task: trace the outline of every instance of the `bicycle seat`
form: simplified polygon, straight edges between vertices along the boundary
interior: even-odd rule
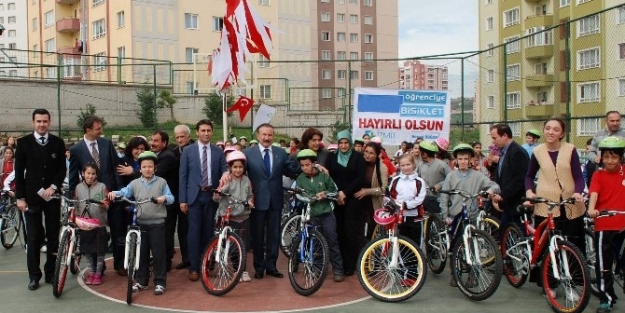
[[[523,214],[526,213],[530,213],[530,215],[533,211],[534,209],[533,205],[532,207],[527,207],[523,205],[518,205],[516,208],[517,213]]]

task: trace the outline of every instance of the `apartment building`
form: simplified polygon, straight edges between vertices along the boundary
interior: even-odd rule
[[[0,24],[4,29],[3,33],[0,37],[0,77],[22,77],[26,75],[27,71],[25,68],[25,61],[19,59],[18,54],[15,50],[25,50],[28,46],[28,42],[26,34],[27,28],[26,1],[22,0],[0,0]]]
[[[403,67],[399,67],[399,79],[400,89],[438,90],[448,90],[448,70],[447,66],[431,65],[423,63],[417,60],[411,60],[403,62]]]
[[[480,121],[497,121],[506,119],[510,121],[526,121],[510,123],[514,136],[521,137],[529,128],[541,128],[541,121],[552,116],[572,116],[571,139],[576,146],[583,147],[586,140],[603,127],[603,119],[597,117],[610,110],[621,110],[625,94],[625,38],[625,7],[602,11],[609,8],[625,4],[624,0],[509,0],[503,1],[479,0],[479,48],[487,52],[480,54],[479,98],[476,103],[480,108]],[[480,133],[488,133],[488,125],[483,125]],[[570,27],[556,26],[564,23]]]

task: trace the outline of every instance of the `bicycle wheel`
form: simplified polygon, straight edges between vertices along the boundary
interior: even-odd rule
[[[4,216],[2,216],[0,223],[0,240],[2,244],[5,249],[9,249],[13,247],[18,238],[19,234],[20,228],[23,224],[20,217],[21,213],[15,204],[13,204],[6,209]]]
[[[310,227],[308,234],[303,243],[301,242],[302,238],[301,233],[298,233],[293,243],[288,266],[288,273],[290,282],[295,291],[299,294],[305,296],[311,295],[318,291],[324,282],[328,272],[329,262],[329,251],[328,244],[325,238],[321,233]]]
[[[293,215],[289,218],[282,224],[280,236],[281,240],[280,244],[280,248],[283,254],[288,258],[290,257],[292,242],[295,237],[298,233],[301,220],[301,215]]]
[[[589,229],[585,229],[585,233],[584,237],[585,241],[585,251],[584,255],[589,269],[589,281],[591,289],[592,294],[593,294],[599,298],[600,294],[598,283],[598,279],[595,272],[596,266],[596,253],[594,247],[594,237],[593,233]]]
[[[524,245],[515,246],[524,239],[517,225],[511,224],[505,228],[502,237],[501,250],[503,261],[503,274],[511,285],[516,288],[523,286],[527,279],[529,272],[531,255],[529,256],[526,246]],[[513,259],[512,256],[520,260]]]
[[[137,234],[131,231],[130,236],[128,254],[129,252],[128,259],[128,263],[126,264],[127,274],[127,288],[126,301],[129,306],[132,302],[132,297],[133,289],[132,289],[134,282],[135,269],[137,246]]]
[[[238,283],[242,275],[246,262],[246,251],[242,240],[239,235],[229,230],[220,243],[219,236],[212,241],[204,252],[201,262],[201,278],[202,284],[207,292],[212,295],[221,296],[231,291]]]
[[[567,241],[558,240],[554,258],[553,259],[548,249],[545,253],[541,270],[541,278],[543,281],[543,290],[546,296],[548,302],[554,312],[571,313],[582,312],[586,307],[589,301],[590,295],[589,270],[584,257],[579,248]],[[553,272],[554,268],[557,269],[559,278],[556,278]],[[564,268],[568,268],[569,276]]]
[[[444,233],[446,230],[445,224],[437,214],[430,214],[427,223],[427,229],[425,245],[427,261],[429,267],[433,273],[438,274],[442,273],[446,264],[448,254],[447,245]]]
[[[358,277],[360,282],[363,287],[370,295],[379,300],[386,302],[398,302],[406,300],[415,295],[422,287],[425,281],[427,274],[424,254],[414,241],[404,236],[398,236],[397,240],[398,248],[394,254],[392,241],[388,237],[369,242],[361,252],[358,260]]]
[[[500,284],[503,264],[501,254],[495,241],[490,235],[478,229],[473,229],[468,240],[469,247],[465,246],[464,240],[460,237],[455,244],[452,250],[451,263],[452,261],[452,275],[456,280],[459,288],[463,294],[471,300],[480,301],[487,299],[494,294]],[[467,264],[467,256],[470,261],[472,264]],[[476,247],[479,251],[474,251]]]
[[[488,234],[492,236],[493,239],[495,239],[496,243],[499,244],[501,243],[501,239],[499,227],[500,227],[500,220],[493,216],[488,216],[483,219],[481,225],[479,225],[479,229],[484,231]]]
[[[376,239],[380,238],[385,235],[385,227],[381,225],[377,224],[376,223],[371,237],[370,239],[369,237],[369,241],[378,240]]]
[[[52,288],[53,294],[56,298],[60,297],[63,291],[64,286],[66,279],[68,267],[67,264],[71,242],[71,238],[72,234],[70,230],[66,228],[63,232],[59,243],[58,252],[56,260]]]

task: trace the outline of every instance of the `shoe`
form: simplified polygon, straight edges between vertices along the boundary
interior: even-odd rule
[[[343,274],[334,274],[334,281],[336,282],[340,282],[344,281],[345,277]]]
[[[44,280],[44,282],[48,284],[52,284],[53,282],[53,275],[51,274],[46,274]]]
[[[600,305],[598,309],[597,308],[596,313],[605,313],[609,312],[613,309],[613,305],[610,303],[606,302],[604,303],[600,303]]]
[[[44,244],[40,249],[41,254],[42,253],[46,253],[47,251],[47,245]]]
[[[191,281],[198,281],[199,279],[199,273],[196,271],[189,271],[188,278]]]
[[[272,276],[276,278],[282,278],[285,276],[282,273],[277,270],[273,270],[275,271],[267,271],[267,275]]]
[[[449,284],[452,287],[458,287],[458,285],[456,279],[453,277],[452,277]]]
[[[160,295],[164,294],[165,291],[165,287],[161,286],[163,285],[158,285],[155,287],[154,294],[156,295]]]
[[[263,279],[264,275],[263,272],[257,272],[254,274],[254,278],[257,279]]]
[[[179,270],[187,268],[191,265],[190,264],[189,262],[182,262],[178,264],[175,268],[175,269]]]
[[[92,285],[101,285],[103,283],[101,274],[93,274],[92,283]]]
[[[145,290],[149,289],[148,288],[148,286],[145,286],[138,283],[135,283],[132,288],[133,292],[137,292]]]
[[[240,278],[239,282],[250,282],[252,280],[247,271],[244,271],[242,274],[241,278]]]
[[[84,282],[85,282],[86,285],[93,285],[93,282],[95,274],[91,273],[89,273],[87,277]]]
[[[411,287],[415,284],[416,280],[415,279],[408,278],[404,279],[403,279],[400,286],[409,288]]]
[[[572,290],[568,291],[566,291],[566,299],[568,302],[575,303],[579,302],[580,298],[580,297],[576,291]]]
[[[557,294],[556,290],[552,289],[550,289],[548,290],[549,294],[549,297],[553,299],[557,298]],[[547,296],[546,292],[545,294],[544,292],[545,296]]]
[[[36,290],[38,289],[40,285],[38,280],[31,280],[29,284],[28,285],[28,289],[32,291]]]
[[[116,273],[120,276],[128,276],[128,273],[126,269],[119,269],[115,271],[117,272]]]

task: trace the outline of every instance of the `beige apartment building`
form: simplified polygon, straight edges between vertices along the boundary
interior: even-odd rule
[[[175,93],[207,93],[213,91],[206,69],[207,57],[218,47],[226,4],[224,0],[159,0],[131,1],[93,0],[28,0],[29,49],[62,53],[59,57],[44,53],[30,53],[30,63],[63,64],[63,73],[56,73],[53,68],[32,68],[30,77],[55,78],[59,74],[61,78],[86,81],[127,82],[151,81],[154,75],[152,66],[129,66],[125,64],[154,63],[163,60],[174,63],[193,63],[196,58],[197,66],[177,66],[186,69],[172,75]],[[346,93],[357,86],[398,88],[396,66],[393,70],[377,68],[375,59],[398,58],[398,11],[397,0],[300,0],[294,1],[272,0],[249,0],[263,18],[271,24],[274,49],[271,62],[256,54],[251,62],[252,74],[248,76],[248,83],[254,88],[255,96],[267,103],[288,103],[291,110],[319,108],[330,110],[341,109]],[[158,66],[157,79],[172,74],[166,66]],[[243,87],[241,93],[249,92]]]
[[[448,90],[448,70],[447,66],[425,64],[417,60],[410,60],[408,61],[404,61],[403,66],[399,68],[400,89],[434,90]]]

